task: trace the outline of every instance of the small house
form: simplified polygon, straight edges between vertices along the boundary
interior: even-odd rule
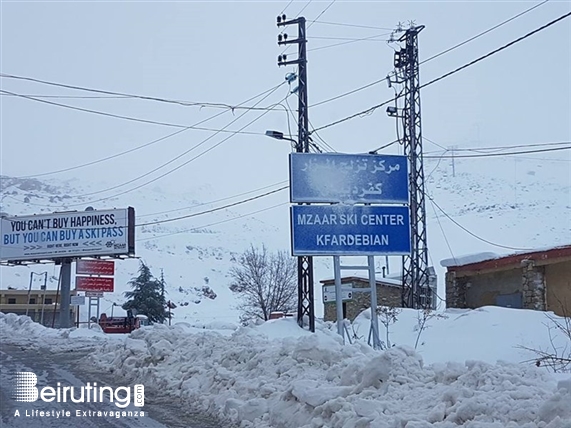
[[[441,265],[446,268],[446,300],[448,308],[475,308],[487,305],[548,311],[552,311],[559,315],[571,316],[571,245],[563,246],[499,256],[493,253],[483,253],[464,257],[442,260]]]
[[[371,305],[371,296],[368,276],[367,273],[346,276],[341,278],[343,309],[343,317],[352,321],[364,310],[369,309]],[[388,276],[376,275],[375,281],[378,306],[403,307],[402,300],[402,274],[395,276]],[[322,296],[324,308],[324,321],[334,321],[337,319],[336,308],[335,279],[327,279],[321,281],[322,287]],[[432,266],[429,270],[429,290],[432,290],[427,300],[430,306],[434,308],[436,301],[436,277]],[[363,292],[358,290],[363,288]]]

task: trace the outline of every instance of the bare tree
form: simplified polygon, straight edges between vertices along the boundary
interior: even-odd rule
[[[379,306],[377,309],[377,313],[379,314],[379,318],[382,324],[384,325],[386,333],[386,348],[391,348],[390,338],[390,334],[389,329],[390,325],[395,323],[398,319],[398,315],[402,312],[402,309],[399,309],[393,306]]]
[[[229,273],[232,279],[230,289],[239,295],[241,300],[238,306],[242,313],[241,321],[246,322],[257,319],[267,321],[272,312],[280,311],[287,312],[292,310],[296,306],[297,286],[297,265],[295,259],[283,251],[269,254],[264,245],[260,250],[252,246],[242,254],[239,261],[240,265],[232,268]]]
[[[421,335],[428,327],[427,322],[433,318],[440,319],[444,319],[448,318],[446,315],[437,313],[432,310],[428,308],[418,310],[417,315],[417,325],[413,328],[417,333],[417,335],[414,348],[417,349]]]
[[[535,353],[535,358],[525,361],[526,362],[533,362],[538,367],[542,366],[552,370],[554,372],[571,372],[571,315],[568,311],[568,305],[555,296],[555,300],[559,303],[562,314],[562,318],[546,314],[546,318],[550,321],[545,323],[549,337],[550,347],[546,348],[534,348],[523,346],[518,346],[518,348]],[[555,345],[555,339],[554,335],[558,335],[561,342],[562,346]]]

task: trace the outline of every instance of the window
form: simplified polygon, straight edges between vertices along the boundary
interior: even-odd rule
[[[16,298],[8,298],[8,304],[16,304]]]
[[[53,299],[51,298],[45,298],[44,300],[44,304],[48,304],[48,305],[53,303]]]
[[[36,299],[34,298],[30,298],[29,300],[29,304],[36,304]]]

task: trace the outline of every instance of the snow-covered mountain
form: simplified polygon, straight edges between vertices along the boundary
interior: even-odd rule
[[[271,250],[289,248],[289,232],[287,191],[240,205],[199,215],[193,215],[276,189],[278,185],[231,198],[227,195],[219,195],[207,185],[197,185],[191,193],[176,193],[176,189],[146,187],[104,200],[113,185],[83,181],[3,177],[0,181],[2,200],[0,211],[9,215],[27,215],[72,210],[84,210],[88,205],[97,209],[134,207],[137,215],[136,254],[151,267],[154,276],[160,277],[163,270],[169,299],[179,306],[174,310],[176,319],[194,322],[237,321],[238,314],[234,308],[236,296],[229,290],[228,272],[246,248],[263,244]],[[527,249],[571,243],[571,179],[569,158],[490,157],[486,158],[455,158],[453,171],[451,159],[427,158],[425,169],[427,192],[426,206],[430,261],[436,268],[439,279],[439,294],[443,296],[444,269],[440,266],[440,260],[483,251],[491,251],[502,254]],[[57,286],[58,268],[52,265],[25,267],[0,267],[0,286],[4,289],[9,286],[24,289],[29,285],[30,272],[49,271],[50,289]],[[128,289],[127,282],[136,275],[139,263],[136,259],[116,262],[115,293],[106,295],[100,310],[109,312],[113,303],[123,303],[122,293]],[[322,314],[321,293],[318,280],[332,277],[330,258],[315,258],[316,310],[318,315]],[[400,257],[390,257],[390,273],[400,271]],[[250,192],[265,183],[254,183],[243,192]],[[384,257],[378,257],[379,264],[385,263]],[[166,221],[183,216],[188,217],[175,221]]]

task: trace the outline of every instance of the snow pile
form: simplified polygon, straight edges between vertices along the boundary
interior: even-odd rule
[[[408,428],[469,426],[486,427],[534,427],[557,428],[571,425],[571,380],[558,383],[542,369],[506,363],[492,364],[476,361],[440,363],[425,366],[421,356],[409,347],[396,347],[382,352],[373,350],[364,344],[342,345],[339,337],[320,323],[318,333],[287,337],[296,321],[278,320],[260,328],[269,331],[274,327],[280,333],[262,335],[258,328],[241,328],[228,337],[212,331],[193,333],[178,326],[156,326],[135,331],[122,342],[107,342],[89,358],[100,367],[144,384],[151,384],[182,397],[205,410],[232,421],[241,421],[243,426],[302,427],[404,427]]]
[[[53,347],[55,343],[64,348],[72,348],[78,345],[78,343],[92,342],[94,340],[106,340],[111,337],[103,333],[101,329],[98,325],[92,325],[92,329],[83,328],[55,329],[46,327],[34,321],[29,317],[24,315],[20,316],[12,313],[5,314],[0,311],[0,339],[4,340],[8,338],[12,339],[17,338],[19,343],[24,343],[40,346],[49,347]],[[69,339],[73,339],[75,343],[69,342]],[[121,339],[117,336],[116,339]]]
[[[430,363],[449,361],[463,362],[470,359],[493,363],[500,361],[519,363],[532,359],[537,355],[523,348],[551,350],[555,347],[561,351],[569,344],[569,339],[554,327],[553,322],[549,319],[563,321],[551,312],[547,312],[487,306],[476,309],[448,309],[443,312],[434,312],[426,322],[424,330],[419,332],[419,317],[421,313],[412,309],[399,309],[396,323],[389,325],[389,345],[401,345],[414,347],[418,337],[417,351],[421,354],[425,362]],[[350,330],[366,341],[370,327],[370,311],[366,310],[358,316]],[[382,342],[387,342],[386,329],[382,322],[382,314],[379,314],[379,335]]]

